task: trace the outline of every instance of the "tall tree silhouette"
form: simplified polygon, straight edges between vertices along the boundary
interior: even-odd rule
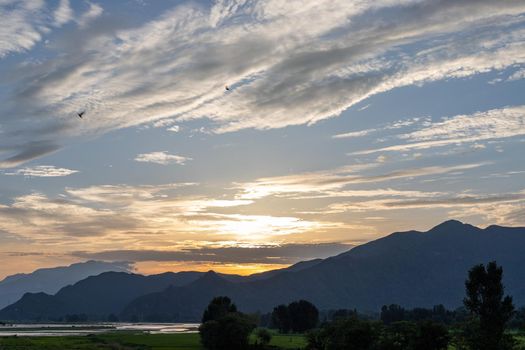
[[[512,317],[514,310],[512,299],[510,296],[504,296],[504,287],[502,283],[503,269],[494,261],[487,264],[486,269],[483,264],[474,266],[468,273],[468,278],[466,282],[466,297],[464,300],[464,305],[470,312],[473,317],[473,325],[476,329],[470,333],[469,342],[472,349],[483,350],[499,350],[511,348],[511,342],[507,336],[506,338],[504,333],[506,325]]]

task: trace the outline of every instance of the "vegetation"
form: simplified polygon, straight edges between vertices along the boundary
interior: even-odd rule
[[[272,338],[271,332],[264,328],[260,328],[256,330],[255,335],[256,340],[255,341],[255,345],[256,345],[262,348],[266,348],[269,344]]]
[[[513,338],[505,335],[505,329],[512,317],[514,312],[514,305],[510,296],[504,296],[504,288],[502,282],[503,269],[494,262],[490,262],[486,267],[482,264],[475,266],[469,271],[466,283],[466,289],[467,295],[464,301],[465,307],[470,311],[472,318],[468,325],[468,331],[466,335],[466,340],[471,349],[486,350],[497,350],[512,349],[514,346]]]
[[[199,329],[202,345],[209,350],[243,350],[249,348],[249,337],[256,325],[252,318],[242,313],[238,312],[236,307],[228,297],[216,297],[209,304],[203,315],[203,322]]]
[[[204,312],[202,319],[202,324],[208,321],[217,320],[225,316],[230,313],[234,313],[238,311],[236,307],[231,301],[229,297],[224,296],[220,296],[213,299],[208,306]]]
[[[313,304],[305,300],[301,300],[290,303],[288,306],[284,305],[280,305],[274,308],[271,318],[273,326],[278,329],[282,333],[287,333],[290,331],[297,333],[306,331],[315,328],[319,322],[319,311]]]

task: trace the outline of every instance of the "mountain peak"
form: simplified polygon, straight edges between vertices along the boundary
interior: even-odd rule
[[[439,224],[428,231],[442,231],[446,230],[447,231],[454,230],[463,229],[467,227],[473,227],[472,225],[466,224],[462,222],[457,220],[452,219],[443,222]]]

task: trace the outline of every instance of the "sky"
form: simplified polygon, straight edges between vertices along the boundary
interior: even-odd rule
[[[310,1],[283,0],[240,1],[102,0],[0,0],[0,276],[90,259],[134,262],[137,272],[149,274],[166,271],[205,270],[244,274],[284,267],[298,261],[331,256],[399,230],[426,230],[450,218],[483,227],[490,225],[525,226],[525,1],[446,0]]]

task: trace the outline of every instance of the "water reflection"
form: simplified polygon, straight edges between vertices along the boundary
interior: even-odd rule
[[[7,336],[73,336],[93,334],[115,331],[129,331],[156,334],[192,333],[197,332],[199,324],[191,323],[95,323],[91,324],[20,324],[0,325],[0,337]]]

